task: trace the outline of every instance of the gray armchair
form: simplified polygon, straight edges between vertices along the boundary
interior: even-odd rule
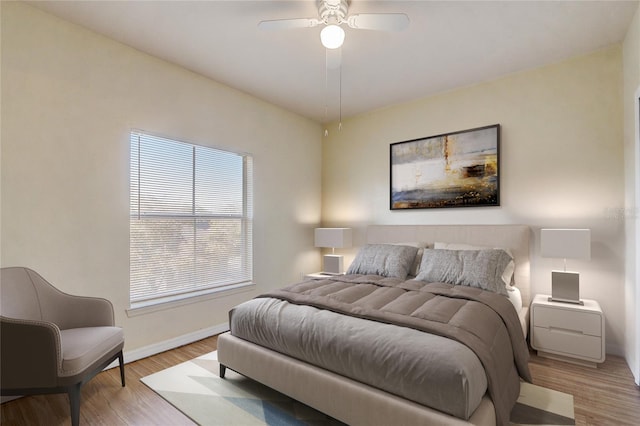
[[[122,350],[124,344],[123,329],[114,326],[113,305],[106,299],[74,296],[59,291],[33,270],[20,267],[0,269],[0,336],[1,342],[0,375],[2,396],[53,393],[68,393],[70,402],[72,425],[77,426],[79,422],[81,387],[114,360],[118,358],[122,385],[125,386],[124,368]]]

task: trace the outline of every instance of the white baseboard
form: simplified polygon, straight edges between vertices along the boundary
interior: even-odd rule
[[[229,327],[229,323],[225,323],[199,330],[183,335],[147,346],[129,351],[125,351],[123,355],[125,363],[129,363],[188,344],[228,331]],[[119,365],[117,360],[105,368],[108,369],[113,368]]]

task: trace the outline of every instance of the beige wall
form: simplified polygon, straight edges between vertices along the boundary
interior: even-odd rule
[[[626,267],[625,286],[626,334],[625,355],[633,373],[636,379],[636,383],[640,383],[640,318],[635,307],[640,306],[640,293],[638,275],[638,259],[640,240],[637,235],[640,210],[638,206],[638,196],[640,176],[640,154],[639,149],[640,139],[638,133],[638,98],[640,94],[640,7],[635,14],[623,44],[623,67],[624,81],[623,85],[624,119],[625,196],[626,200],[624,213],[626,241]]]
[[[266,286],[296,281],[302,273],[319,269],[319,254],[313,247],[313,229],[320,221],[321,126],[313,122],[188,71],[142,53],[23,4],[2,2],[1,266],[23,265],[35,269],[66,292],[106,297],[114,303],[117,323],[125,328],[126,352],[226,323],[228,310],[235,304],[265,290]],[[256,288],[252,291],[134,317],[127,317],[129,282],[129,181],[129,131],[135,128],[186,141],[251,153],[254,157],[255,183],[254,269]]]
[[[562,267],[562,261],[539,258],[539,228],[544,227],[586,227],[592,229],[592,261],[569,261],[569,268],[581,271],[581,297],[597,299],[605,311],[608,351],[623,354],[625,329],[624,298],[624,222],[616,215],[624,205],[622,78],[622,50],[619,46],[557,64],[508,76],[498,80],[379,110],[343,121],[342,131],[330,126],[329,136],[323,140],[323,182],[322,218],[324,226],[353,226],[355,244],[363,244],[366,224],[407,224],[522,223],[531,226],[533,234],[532,293],[550,293],[550,270]],[[389,211],[389,144],[396,142],[488,125],[501,123],[501,207],[402,211]],[[347,265],[353,255],[353,249],[347,256]]]

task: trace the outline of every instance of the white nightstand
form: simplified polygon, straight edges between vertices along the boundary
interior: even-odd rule
[[[530,315],[530,342],[532,347],[538,351],[538,355],[593,367],[605,360],[605,321],[603,313],[597,301],[583,299],[584,305],[578,305],[548,301],[549,295],[537,295],[531,304]]]
[[[321,272],[315,272],[317,273],[312,273],[304,275],[304,279],[325,279],[330,278],[337,275],[333,274]],[[345,275],[343,274],[338,274],[341,275]]]

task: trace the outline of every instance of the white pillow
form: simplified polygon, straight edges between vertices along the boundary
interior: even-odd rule
[[[519,314],[522,309],[523,305],[522,298],[520,290],[516,287],[511,286],[513,287],[507,287],[507,291],[509,300],[513,305],[516,309],[516,313],[517,311]]]
[[[515,266],[514,257],[510,249],[506,248],[474,245],[459,243],[454,243],[434,242],[434,249],[463,250],[474,250],[497,249],[504,250],[512,259],[505,269],[502,275],[502,279],[507,289],[508,289],[514,285],[513,277],[515,270]]]

